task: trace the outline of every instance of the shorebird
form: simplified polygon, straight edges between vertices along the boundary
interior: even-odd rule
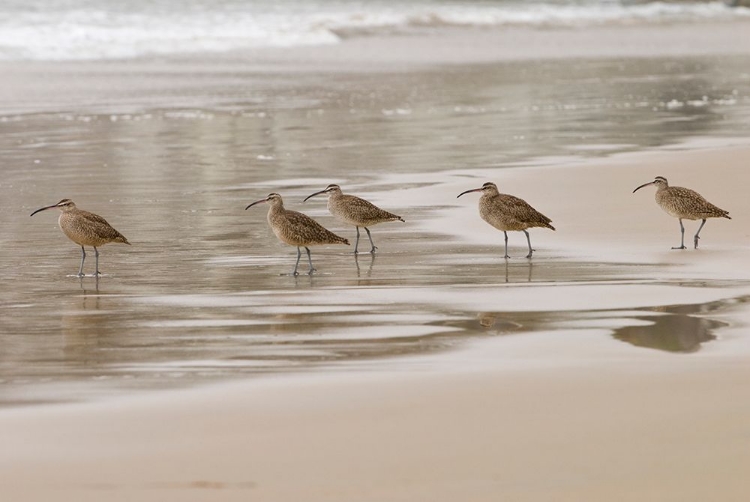
[[[695,191],[681,187],[670,187],[666,178],[658,175],[652,182],[646,183],[634,189],[633,193],[648,185],[655,185],[657,189],[655,199],[659,206],[670,215],[679,219],[681,231],[681,243],[679,247],[672,247],[672,249],[686,249],[684,242],[685,230],[682,219],[695,220],[702,220],[697,232],[694,237],[694,249],[698,248],[699,235],[708,218],[720,217],[731,219],[728,212],[710,203]]]
[[[271,193],[265,198],[252,203],[246,206],[246,210],[259,203],[266,202],[270,204],[267,216],[268,224],[278,239],[287,244],[297,247],[297,258],[292,275],[298,275],[297,269],[301,258],[301,247],[305,247],[310,267],[308,274],[312,274],[315,270],[312,263],[310,250],[308,246],[314,245],[337,244],[349,244],[348,240],[336,235],[305,214],[290,210],[284,208],[282,197],[276,193]]]
[[[121,243],[130,245],[127,239],[115,229],[102,217],[96,214],[77,208],[75,203],[69,199],[63,199],[57,204],[40,208],[33,212],[30,216],[42,211],[58,207],[62,212],[59,217],[58,224],[65,235],[75,243],[81,246],[82,253],[80,267],[77,275],[83,278],[83,267],[86,255],[84,246],[90,246],[94,248],[96,259],[96,269],[95,276],[101,276],[98,265],[99,259],[98,247],[111,242]]]
[[[543,227],[555,230],[549,218],[540,213],[523,200],[511,195],[499,193],[496,185],[491,182],[487,182],[480,188],[465,191],[458,195],[457,198],[468,193],[481,191],[483,193],[479,200],[479,210],[481,218],[497,229],[503,231],[505,239],[505,259],[510,258],[508,254],[508,238],[507,231],[523,231],[527,239],[529,252],[526,258],[531,258],[533,253],[529,234],[526,229],[536,227]]]
[[[343,194],[339,185],[330,184],[323,190],[314,193],[305,198],[303,202],[315,196],[322,194],[328,194],[328,201],[327,206],[330,213],[343,222],[356,227],[356,237],[354,253],[358,254],[358,244],[360,236],[359,228],[363,227],[366,231],[372,247],[370,253],[374,254],[377,248],[374,244],[368,227],[379,223],[391,221],[405,221],[402,217],[381,209],[368,201],[352,195]]]

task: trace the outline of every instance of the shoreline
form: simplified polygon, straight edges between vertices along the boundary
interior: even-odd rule
[[[708,225],[699,251],[667,252],[677,226],[650,200],[633,200],[629,212],[603,211],[612,240],[622,229],[643,245],[621,250],[616,259],[673,264],[624,281],[554,283],[548,282],[489,287],[439,287],[408,293],[424,302],[447,302],[454,309],[473,308],[503,322],[513,322],[512,312],[579,312],[565,321],[553,318],[530,331],[474,339],[440,353],[370,361],[326,369],[93,402],[0,410],[0,439],[6,446],[0,456],[0,486],[13,500],[95,500],[106,493],[108,500],[162,500],[166,493],[187,500],[245,500],[249,495],[272,500],[452,500],[471,492],[473,500],[496,500],[499,495],[521,501],[606,499],[616,494],[622,500],[695,500],[710,496],[738,502],[747,495],[740,469],[750,461],[750,453],[736,441],[750,419],[750,405],[745,398],[750,340],[744,335],[750,322],[750,276],[744,268],[750,234],[736,232],[750,204],[739,192],[717,194],[737,217],[726,225]],[[696,310],[693,319],[719,319],[729,325],[715,330],[719,340],[708,343],[698,352],[682,355],[624,345],[610,336],[613,329],[665,316],[660,304],[706,304],[722,297],[729,306],[715,313]],[[624,168],[607,170],[600,179],[613,186],[643,177],[658,165],[661,174],[690,180],[708,194],[712,181],[730,174],[738,183],[750,175],[742,168],[748,147],[625,155],[613,162]],[[580,185],[595,167],[582,166],[474,172],[459,183],[472,183],[496,172],[509,185],[525,187],[524,197],[547,201],[562,224],[580,208],[588,187]],[[568,224],[569,236],[534,234],[539,266],[552,262],[559,251],[571,258],[569,245],[584,236],[584,227]],[[580,196],[555,204],[548,184],[528,184],[543,172],[556,191],[564,179]],[[475,203],[453,216],[468,223],[462,231],[474,230]],[[331,288],[325,301],[335,305],[350,292]],[[499,303],[484,291],[514,292]],[[373,294],[393,297],[395,289],[364,288]],[[713,173],[703,173],[699,167],[709,161],[718,165]],[[452,193],[460,181],[451,180],[440,189]],[[594,248],[592,254],[607,258],[606,249]]]

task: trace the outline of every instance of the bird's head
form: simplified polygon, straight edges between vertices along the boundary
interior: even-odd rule
[[[633,193],[646,186],[652,185],[656,186],[659,191],[664,188],[668,188],[668,182],[666,178],[661,176],[656,176],[654,181],[649,182],[642,185],[633,190]]]
[[[57,203],[53,205],[40,208],[32,212],[30,216],[32,216],[37,213],[49,209],[57,208],[64,212],[69,211],[77,207],[72,200],[68,199],[63,199]]]
[[[281,196],[277,193],[270,193],[267,197],[254,202],[245,207],[245,211],[246,210],[255,205],[264,202],[271,204],[272,206],[281,205],[283,206],[283,201]]]
[[[323,194],[333,195],[342,193],[340,186],[336,184],[329,184],[326,188],[320,191],[314,193],[306,197],[303,202],[315,196]]]
[[[482,185],[482,187],[465,191],[458,195],[457,198],[458,198],[465,194],[473,192],[481,192],[485,195],[494,195],[498,193],[498,190],[496,184],[491,182],[487,182]]]

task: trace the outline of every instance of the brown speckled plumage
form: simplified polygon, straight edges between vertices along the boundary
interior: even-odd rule
[[[657,189],[655,199],[661,208],[673,217],[692,220],[720,217],[729,218],[728,211],[719,208],[708,201],[695,191],[681,187],[666,187]]]
[[[64,210],[60,215],[58,222],[61,229],[69,239],[78,244],[84,246],[99,247],[105,244],[113,242],[129,244],[126,238],[109,224],[104,218],[96,214],[83,210],[77,209],[74,205],[71,209]]]
[[[392,221],[405,221],[402,217],[379,208],[367,200],[352,195],[344,194],[339,186],[335,184],[330,184],[325,189],[310,195],[305,200],[320,194],[328,194],[328,199],[327,206],[330,213],[339,220],[347,224],[355,226],[357,231],[357,237],[355,247],[355,255],[358,251],[359,231],[359,227],[364,227],[368,235],[372,246],[371,253],[375,252],[376,248],[374,244],[368,227],[380,223]]]
[[[99,253],[97,248],[105,244],[113,242],[117,243],[130,244],[126,238],[109,224],[104,218],[98,215],[78,208],[71,199],[64,199],[54,205],[41,208],[33,212],[31,216],[41,211],[58,207],[62,211],[58,220],[58,224],[65,235],[72,241],[81,246],[82,252],[81,266],[78,275],[83,277],[83,264],[86,256],[84,246],[89,246],[94,248],[96,256],[96,276],[100,275],[98,265],[98,259]]]
[[[683,219],[694,220],[703,220],[694,238],[694,246],[697,250],[700,232],[708,218],[724,218],[731,219],[727,211],[719,208],[709,202],[697,192],[683,187],[670,187],[666,178],[658,175],[654,181],[642,185],[633,190],[633,193],[646,186],[655,185],[657,189],[655,199],[659,206],[670,215],[679,219],[681,230],[681,245],[672,249],[685,249],[684,240],[684,230]]]
[[[296,276],[301,252],[299,247],[305,247],[310,263],[310,273],[314,272],[308,247],[313,245],[340,244],[350,245],[348,240],[333,233],[308,216],[301,213],[284,208],[282,197],[276,193],[272,193],[265,198],[248,205],[246,209],[261,202],[269,203],[267,218],[269,225],[276,236],[283,242],[298,248],[298,258],[293,272]]]
[[[533,251],[527,229],[537,227],[555,229],[551,224],[552,220],[539,212],[522,199],[511,195],[499,193],[495,183],[487,182],[480,188],[464,191],[458,197],[467,193],[481,191],[482,195],[479,201],[479,211],[481,218],[498,230],[503,231],[505,235],[505,258],[509,258],[507,251],[507,244],[508,240],[507,231],[522,231],[526,234],[529,250],[527,258],[531,258]]]

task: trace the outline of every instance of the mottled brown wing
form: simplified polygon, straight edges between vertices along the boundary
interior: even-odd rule
[[[518,221],[526,224],[530,227],[543,227],[555,230],[551,223],[552,220],[535,209],[524,200],[514,196],[506,194],[500,194],[500,198],[503,209],[509,216]]]
[[[321,225],[307,215],[295,211],[285,210],[283,214],[283,221],[279,222],[275,229],[279,233],[280,238],[290,244],[300,246],[332,244],[349,244],[347,239],[338,236]]]
[[[87,225],[94,229],[99,236],[114,242],[119,242],[129,244],[128,240],[119,232],[115,229],[102,217],[94,213],[82,210],[79,210],[76,216],[83,220],[82,224]]]
[[[349,214],[350,219],[362,222],[363,227],[373,224],[387,221],[400,220],[404,220],[399,216],[379,208],[367,200],[351,195],[344,195],[342,205]]]
[[[724,217],[729,218],[728,211],[721,209],[707,201],[703,196],[693,190],[681,187],[668,187],[667,192],[668,198],[664,201],[670,205],[675,212],[686,215],[685,217],[691,216],[698,219],[702,219],[714,217]]]

